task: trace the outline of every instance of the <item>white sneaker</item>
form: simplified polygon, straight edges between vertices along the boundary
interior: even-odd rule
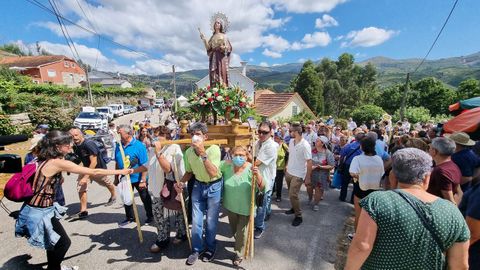
[[[312,211],[318,211],[319,210],[319,206],[318,205],[314,205],[312,209],[314,210]]]

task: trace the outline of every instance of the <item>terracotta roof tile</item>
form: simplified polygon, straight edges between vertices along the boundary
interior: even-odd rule
[[[295,93],[274,93],[272,94],[267,92],[262,94],[257,98],[255,102],[255,106],[257,113],[263,116],[270,116],[287,106],[290,100],[294,97]]]
[[[0,64],[3,65],[10,67],[37,67],[46,64],[60,61],[64,59],[71,59],[61,55],[53,55],[49,56],[34,56],[12,57],[7,57],[0,59]]]

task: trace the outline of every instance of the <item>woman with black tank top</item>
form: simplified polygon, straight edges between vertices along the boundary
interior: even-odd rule
[[[92,169],[80,166],[70,161],[64,159],[64,156],[71,151],[72,145],[72,139],[68,132],[55,131],[51,131],[44,136],[37,146],[37,157],[38,167],[33,184],[34,196],[22,206],[16,225],[15,232],[17,237],[27,237],[30,244],[36,247],[46,249],[48,265],[48,270],[67,269],[79,269],[75,267],[60,266],[71,243],[71,242],[59,220],[66,209],[54,201],[58,185],[63,183],[62,172],[91,175],[123,175],[132,173],[132,169],[115,170],[97,169]],[[39,226],[38,223],[43,223],[43,226]]]

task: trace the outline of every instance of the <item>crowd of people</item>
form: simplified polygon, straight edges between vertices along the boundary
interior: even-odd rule
[[[74,127],[67,132],[51,131],[31,141],[36,144],[31,149],[31,162],[38,162],[38,172],[34,183],[35,197],[23,206],[16,224],[16,235],[29,237],[30,244],[47,249],[48,268],[58,270],[71,242],[57,217],[65,211],[64,203],[58,195],[61,191],[62,172],[79,174],[77,189],[80,201],[80,212],[71,218],[88,219],[87,196],[88,184],[93,181],[107,188],[110,193],[106,206],[117,202],[115,187],[129,175],[131,186],[137,191],[145,209],[146,217],[145,222],[157,226],[157,235],[150,248],[150,252],[157,253],[168,247],[187,240],[190,232],[192,251],[185,263],[193,266],[199,259],[205,262],[213,261],[217,249],[216,236],[220,210],[225,210],[235,240],[233,264],[239,266],[245,255],[253,182],[257,193],[255,200],[254,239],[261,239],[266,229],[271,212],[272,196],[277,203],[282,201],[282,190],[286,187],[291,208],[284,213],[293,216],[291,225],[295,227],[302,225],[304,214],[300,203],[305,199],[313,211],[319,211],[319,205],[330,188],[339,188],[339,203],[353,203],[355,211],[355,233],[345,236],[352,240],[345,269],[442,269],[447,266],[452,269],[480,269],[480,189],[478,145],[465,133],[441,134],[441,129],[431,123],[411,125],[408,121],[398,122],[394,127],[389,119],[382,119],[377,125],[374,121],[358,126],[351,118],[345,126],[337,124],[332,116],[325,120],[296,123],[279,123],[274,120],[261,122],[256,129],[257,139],[251,146],[239,146],[232,148],[208,145],[208,129],[205,123],[193,122],[188,126],[192,143],[179,145],[178,123],[174,117],[158,127],[153,127],[147,122],[116,126],[111,123],[109,133],[116,145],[111,156],[115,162],[115,170],[108,170],[106,162],[96,144],[85,138],[81,130]],[[121,228],[135,221],[132,205],[125,205],[125,220],[118,223]],[[64,159],[71,151],[76,154],[83,166]],[[39,235],[33,225],[39,222],[46,223],[40,236],[33,239],[32,235]],[[187,215],[183,216],[179,193],[187,199]],[[299,196],[303,185],[308,193],[306,198]],[[171,228],[177,232],[172,241],[169,236]],[[351,184],[354,188],[349,199],[347,195]],[[107,175],[116,175],[111,182]],[[170,217],[175,221],[170,225]]]

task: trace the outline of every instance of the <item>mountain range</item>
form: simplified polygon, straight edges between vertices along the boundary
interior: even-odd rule
[[[426,60],[417,71],[413,73],[414,69],[418,66],[422,59],[415,58],[398,60],[380,56],[355,63],[361,66],[371,63],[377,68],[377,81],[381,89],[396,84],[405,82],[407,72],[411,73],[410,80],[415,81],[427,77],[434,77],[440,80],[448,86],[455,88],[463,81],[470,78],[480,80],[480,52],[465,56],[453,57],[434,60]],[[302,63],[289,63],[291,64],[277,65],[269,67],[247,65],[247,76],[257,83],[257,88],[270,88],[277,92],[282,92],[289,91],[290,82],[300,71],[303,65]],[[177,93],[182,94],[187,94],[192,92],[195,88],[195,83],[209,73],[207,69],[193,70],[182,72],[177,72],[176,77]],[[156,89],[164,89],[168,90],[172,89],[172,73],[154,76],[142,75],[126,75],[131,82],[141,82]]]

